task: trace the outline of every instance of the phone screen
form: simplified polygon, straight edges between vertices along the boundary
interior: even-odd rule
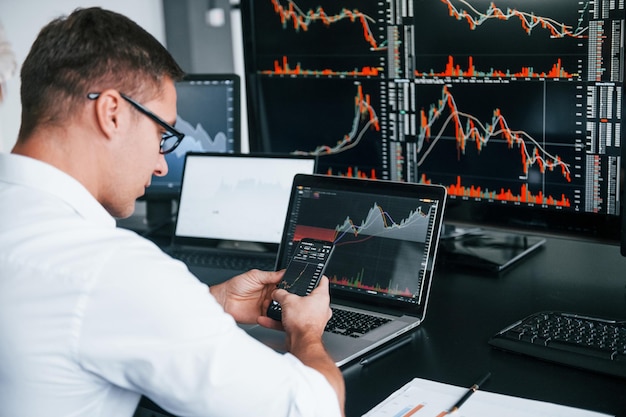
[[[299,243],[290,262],[287,267],[282,280],[277,287],[301,296],[306,296],[317,286],[324,272],[334,248],[333,242],[304,238]],[[279,303],[273,300],[268,309],[267,315],[277,320],[281,320],[281,308]]]

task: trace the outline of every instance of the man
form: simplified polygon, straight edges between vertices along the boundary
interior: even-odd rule
[[[143,394],[173,414],[189,416],[336,416],[342,414],[344,395],[343,377],[323,348],[321,334],[330,314],[327,278],[309,297],[299,297],[274,288],[283,273],[251,271],[209,289],[191,275],[183,264],[166,256],[155,245],[131,232],[116,228],[114,218],[131,215],[135,201],[150,183],[151,175],[166,175],[167,167],[163,154],[175,148],[183,137],[171,127],[176,117],[175,82],[183,73],[169,54],[153,37],[124,16],[97,8],[75,10],[70,16],[52,21],[39,34],[21,69],[22,125],[12,154],[0,154],[0,416],[131,416]],[[280,355],[249,337],[234,322],[281,326],[263,314],[272,297],[283,305],[283,326],[291,353]]]

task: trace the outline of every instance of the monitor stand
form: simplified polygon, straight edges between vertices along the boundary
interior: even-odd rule
[[[158,236],[170,236],[173,232],[175,214],[177,209],[176,206],[176,201],[172,198],[156,198],[154,199],[146,199],[146,221],[148,228],[147,235]]]
[[[474,228],[463,228],[445,225],[440,242],[439,255],[439,264],[446,266],[460,266],[493,273],[500,273],[537,250],[545,243],[545,239],[535,236]]]

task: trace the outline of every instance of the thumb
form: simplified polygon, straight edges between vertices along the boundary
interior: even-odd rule
[[[283,289],[276,289],[272,294],[272,299],[278,302],[278,303],[283,304],[283,301],[291,295],[294,295]]]
[[[317,287],[311,292],[311,295],[324,294],[328,295],[329,291],[329,280],[325,275],[323,276],[322,276]]]

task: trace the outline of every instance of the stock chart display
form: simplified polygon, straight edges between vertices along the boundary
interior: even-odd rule
[[[334,287],[405,299],[416,302],[423,292],[422,279],[426,271],[433,250],[431,242],[436,214],[442,210],[438,201],[427,199],[420,200],[413,198],[320,190],[314,188],[303,190],[297,194],[291,215],[292,221],[287,227],[292,240],[296,242],[306,237],[333,242],[334,253],[327,266],[325,273]]]
[[[258,123],[251,131],[257,150],[319,155],[319,172],[346,176],[444,184],[451,198],[579,212],[617,215],[619,210],[619,174],[622,128],[624,61],[624,0],[579,1],[573,0],[256,0],[248,5],[254,24],[248,28],[246,66],[251,87],[249,95]]]

